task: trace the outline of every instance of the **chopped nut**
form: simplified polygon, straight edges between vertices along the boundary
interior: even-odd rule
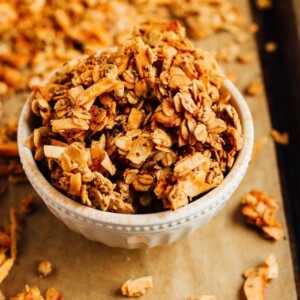
[[[38,264],[38,272],[40,276],[41,277],[45,277],[51,274],[49,273],[52,273],[53,267],[51,262],[47,260],[41,260]]]
[[[271,135],[274,141],[277,143],[284,145],[288,145],[289,143],[289,134],[287,132],[281,133],[278,131],[274,129],[271,130]]]
[[[143,296],[146,292],[146,290],[153,287],[153,283],[152,278],[151,276],[144,276],[146,277],[141,277],[133,280],[131,279],[127,280],[121,287],[122,295],[130,297],[138,297]]]
[[[280,240],[283,236],[283,230],[281,225],[276,218],[276,213],[278,210],[278,205],[275,198],[266,194],[260,190],[251,190],[249,194],[243,195],[242,200],[242,213],[247,217],[247,221],[252,224],[257,226],[262,229],[266,236],[275,240]]]

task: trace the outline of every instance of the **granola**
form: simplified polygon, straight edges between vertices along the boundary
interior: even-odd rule
[[[17,234],[18,226],[16,212],[14,208],[11,208],[9,212],[10,220],[9,226],[5,227],[0,226],[0,284],[6,278],[12,268],[17,256]]]
[[[245,296],[247,300],[265,300],[265,291],[267,284],[270,280],[278,277],[278,265],[274,254],[270,254],[264,262],[257,268],[251,268],[244,272],[245,281],[243,289]]]
[[[143,296],[146,292],[146,290],[153,287],[153,283],[152,276],[144,276],[146,277],[141,277],[133,280],[131,279],[127,280],[122,286],[121,289],[122,295],[130,297],[138,297]]]
[[[176,22],[145,22],[136,28],[131,38],[117,49],[94,54],[71,63],[58,71],[46,85],[34,87],[33,92],[32,110],[43,126],[34,129],[26,144],[32,149],[35,158],[54,186],[76,200],[86,205],[105,211],[125,213],[145,213],[170,209],[174,210],[187,204],[195,197],[208,191],[221,184],[225,176],[231,169],[238,151],[242,148],[243,138],[241,123],[237,112],[230,102],[231,95],[222,87],[226,78],[211,55],[202,49],[195,49],[191,41],[185,38],[185,30]]]
[[[243,30],[244,22],[240,9],[228,0],[209,1],[205,0],[181,1],[159,0],[155,1],[145,0],[141,1],[133,0],[116,0],[112,1],[106,0],[99,1],[77,0],[30,1],[12,0],[0,4],[1,17],[0,34],[1,38],[0,49],[0,96],[8,93],[38,84],[44,79],[55,69],[64,62],[77,56],[104,47],[120,44],[128,38],[135,25],[144,20],[165,20],[176,19],[185,24],[189,36],[195,38],[202,38],[221,30],[225,30],[236,35]]]
[[[216,300],[216,297],[212,295],[203,295],[201,296],[191,296],[186,299],[187,300]]]
[[[255,97],[256,96],[260,96],[263,92],[263,84],[259,81],[253,81],[248,84],[245,90],[246,95]]]
[[[51,274],[53,269],[52,263],[48,260],[41,260],[40,262],[39,260],[38,267],[38,272],[40,277],[45,277]]]
[[[279,208],[276,199],[260,190],[252,190],[247,194],[243,195],[242,200],[242,212],[247,218],[248,222],[257,226],[262,229],[266,237],[276,240],[282,239],[283,235],[283,229],[280,223],[276,218],[276,214]]]
[[[272,137],[275,142],[283,145],[288,145],[289,143],[289,136],[288,132],[284,132],[282,133],[274,129],[272,129],[270,134],[271,134]]]
[[[61,293],[54,288],[49,288],[46,290],[45,297],[43,297],[38,287],[34,285],[35,286],[31,286],[25,285],[25,291],[20,293],[19,293],[15,296],[10,297],[10,300],[23,300],[27,299],[34,300],[60,300],[63,298]]]

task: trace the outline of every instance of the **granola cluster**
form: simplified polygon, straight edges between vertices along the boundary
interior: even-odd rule
[[[11,208],[9,212],[10,222],[9,224],[1,224],[0,227],[0,285],[5,278],[6,278],[14,264],[17,257],[17,235],[18,225],[16,212],[14,208]]]
[[[253,299],[261,300],[265,300],[265,291],[269,281],[278,277],[279,270],[278,265],[276,258],[274,254],[270,254],[267,258],[259,267],[246,270],[244,273],[245,280],[243,288],[244,294],[247,300],[255,300]]]
[[[94,49],[119,44],[127,38],[135,25],[139,22],[149,19],[156,20],[178,19],[188,28],[188,32],[191,37],[200,38],[210,35],[219,30],[226,30],[236,34],[243,25],[243,18],[238,8],[227,0],[178,0],[174,1],[168,0],[103,0],[99,1],[89,0],[34,0],[30,1],[16,0],[0,2],[0,35],[1,39],[0,46],[0,95],[4,95],[10,91],[26,88],[28,84],[34,84],[63,62]]]
[[[147,21],[136,28],[132,37],[115,51],[108,51],[94,54],[76,62],[72,62],[56,73],[47,85],[34,87],[34,98],[32,102],[32,110],[38,117],[41,127],[35,128],[26,144],[33,150],[35,158],[49,175],[53,185],[73,198],[85,204],[102,210],[123,213],[144,213],[170,209],[174,210],[187,204],[195,197],[208,191],[222,183],[224,177],[233,165],[237,151],[241,149],[243,144],[242,129],[239,117],[235,109],[230,103],[231,96],[223,87],[225,78],[211,55],[203,50],[194,48],[191,42],[185,38],[185,30],[176,22],[155,23]]]
[[[283,229],[280,223],[277,219],[276,216],[279,206],[275,198],[267,194],[260,190],[254,189],[242,196],[242,214],[246,216],[248,222],[262,229],[266,237],[276,240],[280,240],[283,236]]]

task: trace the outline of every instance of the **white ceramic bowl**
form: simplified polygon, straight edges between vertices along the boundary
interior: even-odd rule
[[[30,150],[23,144],[32,131],[33,114],[31,110],[31,103],[33,95],[29,97],[24,106],[20,116],[18,132],[18,144],[21,161],[28,178],[32,185],[53,214],[67,225],[70,229],[83,235],[88,239],[100,242],[110,246],[130,249],[156,246],[170,243],[183,237],[205,224],[222,209],[243,178],[249,164],[253,145],[254,134],[252,117],[248,107],[242,95],[232,83],[227,80],[224,87],[232,94],[232,103],[236,108],[241,120],[244,136],[244,144],[242,149],[239,153],[233,167],[224,180],[222,184],[203,196],[187,205],[175,211],[169,211],[140,215],[130,215],[105,212],[88,207],[78,203],[64,195],[51,185],[39,170]]]

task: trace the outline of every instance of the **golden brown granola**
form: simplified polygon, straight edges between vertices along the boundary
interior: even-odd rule
[[[269,281],[278,277],[278,265],[274,254],[270,254],[266,260],[257,268],[251,268],[244,272],[244,276],[246,280],[245,280],[243,289],[245,296],[247,300],[265,300],[265,290]]]
[[[245,90],[246,95],[251,96],[260,96],[263,92],[263,86],[262,82],[258,81],[254,81],[249,83]]]
[[[51,274],[53,270],[53,268],[52,263],[48,260],[41,260],[40,262],[39,260],[38,267],[38,272],[40,277],[45,277]]]
[[[139,297],[144,295],[148,289],[153,287],[153,283],[152,276],[144,276],[146,277],[141,277],[133,280],[131,279],[127,280],[122,286],[121,289],[122,295],[130,297]]]
[[[260,190],[253,189],[247,194],[243,195],[242,200],[242,213],[247,217],[247,221],[252,224],[262,229],[266,237],[276,240],[282,239],[283,235],[283,228],[279,222],[276,218],[276,214],[279,208],[276,199]]]
[[[6,278],[10,271],[16,259],[17,255],[17,234],[18,226],[16,212],[14,208],[11,208],[9,212],[10,220],[9,226],[5,227],[0,226],[0,283]]]
[[[259,10],[261,10],[270,9],[272,6],[273,5],[272,0],[256,0],[256,5]]]
[[[38,287],[36,286],[31,286],[25,285],[25,291],[20,293],[19,293],[15,296],[10,297],[10,300],[60,300],[62,299],[62,295],[60,292],[53,288],[49,288],[46,290],[45,297],[43,297]]]
[[[169,20],[174,17],[186,25],[189,36],[196,38],[202,38],[221,30],[225,30],[238,35],[243,29],[244,21],[240,10],[228,0],[178,0],[174,1],[166,0],[151,1],[147,0],[140,1],[132,0],[116,0],[112,1],[106,0],[98,1],[76,0],[30,1],[12,0],[0,4],[2,18],[0,28],[1,41],[0,46],[0,96],[15,90],[24,89],[28,84],[31,86],[37,84],[62,63],[83,53],[88,53],[100,48],[122,43],[127,38],[135,25],[144,20]]]
[[[194,48],[192,43],[185,36],[185,30],[176,22],[145,22],[135,29],[132,37],[116,50],[94,54],[66,66],[55,74],[49,83],[34,88],[34,98],[32,102],[32,110],[43,126],[34,129],[26,144],[33,150],[34,157],[46,173],[50,175],[52,184],[57,188],[83,204],[106,211],[126,213],[138,213],[159,211],[165,209],[176,209],[187,204],[195,197],[208,191],[222,183],[224,177],[232,167],[237,152],[242,148],[243,140],[241,123],[236,110],[230,103],[231,96],[223,87],[225,78],[212,56],[204,50]]]
[[[185,300],[216,300],[216,297],[212,295],[204,295],[200,296],[190,296]]]
[[[270,42],[265,43],[265,51],[269,53],[272,53],[276,51],[278,46],[277,43],[273,42],[270,41]]]
[[[275,142],[283,145],[288,145],[289,143],[289,136],[288,132],[285,132],[281,133],[278,131],[274,129],[272,129],[270,134],[271,134],[272,137]]]

